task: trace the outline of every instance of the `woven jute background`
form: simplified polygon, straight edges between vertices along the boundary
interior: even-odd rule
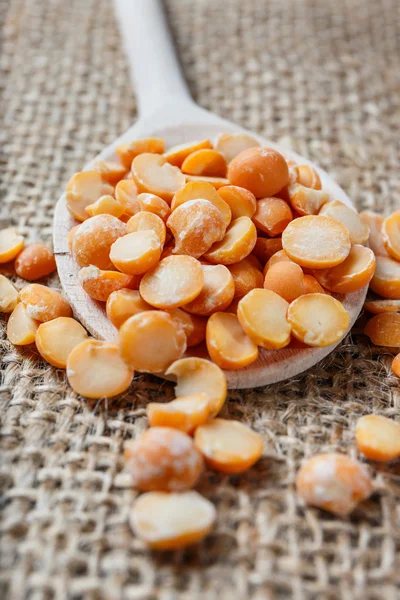
[[[3,494],[0,598],[16,600],[78,599],[193,600],[336,599],[393,600],[400,598],[400,464],[372,468],[376,493],[346,521],[300,505],[294,490],[294,477],[302,459],[318,451],[337,450],[356,456],[353,432],[357,417],[373,412],[399,419],[400,385],[390,371],[391,354],[370,346],[358,327],[338,350],[302,377],[264,389],[231,394],[222,415],[249,423],[264,437],[265,453],[259,464],[244,476],[228,478],[207,472],[198,488],[218,506],[217,528],[202,545],[183,552],[160,555],[149,553],[128,528],[128,513],[135,495],[122,469],[121,452],[125,442],[146,428],[145,407],[149,399],[173,398],[173,386],[151,377],[137,377],[130,392],[116,401],[87,403],[71,392],[63,373],[44,364],[33,350],[18,351],[1,335],[0,417],[2,422],[1,479]],[[321,165],[337,179],[360,208],[372,208],[386,212],[400,207],[398,144],[399,134],[400,5],[397,0],[168,0],[168,12],[193,95],[202,106],[296,149]],[[17,225],[29,240],[50,240],[54,202],[71,174],[133,123],[137,113],[110,0],[1,0],[2,38],[1,66],[2,120],[0,217]]]

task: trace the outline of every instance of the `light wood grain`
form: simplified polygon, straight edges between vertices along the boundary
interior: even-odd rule
[[[261,144],[277,149],[289,159],[314,166],[320,175],[323,187],[332,197],[352,207],[350,199],[328,174],[306,159],[289,150],[262,138],[197,106],[190,97],[184,82],[162,14],[159,0],[117,0],[116,9],[138,93],[141,116],[138,122],[85,166],[83,170],[90,169],[95,160],[116,160],[115,149],[121,143],[139,138],[152,136],[164,138],[168,147],[188,141],[209,137],[213,139],[221,132],[246,132],[257,138]],[[76,222],[68,211],[63,194],[56,205],[54,217],[54,247],[59,275],[63,288],[76,316],[94,337],[105,340],[116,340],[117,332],[106,316],[103,304],[93,300],[86,294],[78,283],[78,267],[70,255],[66,238],[67,233]],[[257,361],[245,369],[238,371],[226,371],[229,388],[250,388],[277,382],[296,375],[308,369],[330,353],[337,344],[327,348],[285,349],[278,351],[261,351]],[[362,291],[343,297],[343,304],[349,313],[352,327],[361,309],[367,292],[365,287]],[[157,52],[142,52],[149,45],[146,40],[151,29]],[[131,35],[134,30],[138,35]]]

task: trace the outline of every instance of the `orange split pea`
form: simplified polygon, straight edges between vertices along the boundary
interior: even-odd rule
[[[376,267],[374,275],[370,282],[370,289],[384,298],[395,300],[400,298],[400,263],[393,259],[387,256],[376,255]]]
[[[396,211],[391,215],[383,221],[382,226],[381,232],[384,245],[386,250],[390,256],[396,260],[400,261],[400,211]]]
[[[292,302],[289,306],[287,316],[288,321],[292,328],[292,333],[295,338],[304,343],[310,346],[325,347],[340,341],[346,333],[350,323],[350,319],[349,315],[341,303],[333,297],[326,294],[313,293],[301,296]]]
[[[210,184],[217,190],[224,186],[229,185],[229,179],[222,177],[215,177],[203,175],[190,175],[186,174],[185,179],[186,183],[205,183]]]
[[[27,313],[31,318],[42,322],[46,322],[59,317],[72,317],[72,312],[71,307],[58,291],[43,285],[34,283],[26,286],[20,291],[20,299],[25,308]]]
[[[231,184],[248,189],[258,198],[272,197],[278,192],[288,183],[289,173],[286,161],[280,153],[270,148],[254,147],[243,151],[234,158],[229,164],[227,176]]]
[[[274,292],[266,289],[255,289],[242,298],[238,304],[237,315],[241,326],[252,341],[257,345],[270,350],[283,348],[289,344],[291,336],[291,327],[287,319],[288,302]]]
[[[124,452],[127,470],[130,474],[133,486],[142,491],[181,491],[193,487],[199,479],[204,467],[203,459],[192,438],[182,431],[168,427],[152,427],[143,433],[135,440],[127,445]]]
[[[351,513],[358,503],[369,497],[373,490],[372,482],[369,473],[364,465],[342,454],[332,453],[323,453],[310,458],[303,465],[296,476],[296,484],[298,496],[308,505],[316,506],[334,514],[344,517]]]
[[[292,212],[288,204],[280,198],[271,197],[269,198],[264,198],[258,201],[256,211],[253,217],[253,221],[258,229],[273,237],[282,233],[293,218]]]
[[[196,298],[200,293],[204,284],[204,272],[201,263],[196,259],[190,256],[178,255],[180,256],[170,256],[164,259],[154,268],[146,273],[143,277],[140,284],[140,293],[144,300],[156,308],[165,309],[169,309],[183,306]]]
[[[155,214],[150,212],[142,211],[133,216],[129,219],[126,225],[126,229],[128,233],[132,233],[142,231],[154,231],[158,236],[162,245],[165,243],[166,237],[166,228],[165,224],[161,218]]]
[[[125,288],[134,288],[137,284],[137,280],[134,276],[116,271],[106,270],[102,270],[92,264],[90,267],[84,267],[79,271],[78,276],[79,283],[87,294],[96,301],[106,302],[112,292]]]
[[[24,239],[22,235],[18,234],[17,230],[13,227],[9,227],[0,231],[0,264],[6,263],[12,260],[17,257],[22,250],[24,246]]]
[[[314,276],[323,287],[335,293],[344,294],[351,293],[363,288],[369,283],[375,271],[376,262],[374,253],[369,248],[357,244],[352,246],[348,257],[339,265],[330,269],[314,270]]]
[[[320,211],[320,215],[325,215],[341,222],[347,227],[350,235],[350,239],[353,244],[363,244],[368,240],[370,231],[368,225],[361,219],[359,214],[355,209],[351,208],[339,201],[333,201],[325,204]]]
[[[150,492],[143,494],[135,500],[130,515],[130,523],[134,534],[153,550],[176,550],[200,542],[211,530],[216,518],[216,511],[214,505],[208,500],[195,491],[187,491],[178,493]]]
[[[181,167],[185,159],[191,154],[199,150],[206,149],[212,149],[212,145],[209,139],[205,139],[200,141],[195,141],[174,146],[169,149],[165,152],[165,157],[168,162],[172,165],[179,167]]]
[[[167,311],[175,323],[184,331],[186,338],[186,343],[188,348],[199,344],[205,340],[207,318],[205,317],[190,314],[184,310],[179,308],[174,308]]]
[[[52,365],[58,368],[66,368],[68,356],[76,346],[87,339],[88,335],[82,325],[72,318],[68,317],[59,317],[50,321],[41,324],[36,332],[35,340],[38,351],[45,360]]]
[[[130,317],[141,312],[152,310],[152,307],[142,299],[138,290],[127,289],[123,288],[115,291],[110,294],[107,300],[106,308],[106,312],[109,319],[118,330],[124,322]]]
[[[224,237],[226,229],[224,218],[220,210],[208,200],[202,199],[195,199],[186,202],[174,209],[167,222],[167,225],[172,233],[175,241],[174,254],[186,254],[198,258],[208,251],[215,242],[221,241]]]
[[[383,241],[382,230],[382,226],[384,221],[384,217],[377,213],[370,211],[365,211],[359,214],[362,221],[369,229],[369,235],[368,242],[369,246],[376,256],[388,256],[388,254]]]
[[[133,180],[129,179],[125,179],[127,180],[122,180],[116,185],[115,190],[115,197],[116,201],[124,207],[124,212],[128,217],[132,216],[140,211],[141,207],[138,200],[138,193],[136,185]]]
[[[304,282],[304,275],[300,266],[290,261],[281,260],[269,267],[265,275],[264,284],[264,288],[274,292],[283,298],[289,303],[305,293]]]
[[[207,348],[211,358],[216,364],[222,368],[235,370],[240,369],[254,362],[258,357],[258,347],[244,331],[236,315],[232,313],[224,312],[217,312],[210,316],[207,324],[206,335]]]
[[[187,156],[181,167],[182,172],[191,175],[201,175],[217,177],[225,177],[227,166],[224,156],[219,152],[213,149],[199,149]]]
[[[76,393],[88,398],[111,398],[127,390],[131,383],[134,373],[133,369],[126,364],[120,356],[116,345],[108,342],[88,339],[75,346],[70,353],[67,359],[67,378],[72,388]]]
[[[151,193],[160,197],[170,203],[174,194],[185,184],[185,177],[181,172],[178,167],[172,166],[163,155],[147,153],[143,153],[134,158],[132,162],[131,172],[139,193]]]
[[[219,366],[212,362],[203,358],[195,357],[187,357],[176,361],[170,366],[166,372],[166,376],[173,376],[177,381],[175,388],[175,395],[178,397],[184,397],[199,394],[206,394],[209,399],[210,405],[210,416],[215,417],[220,411],[226,399],[227,393],[227,384],[225,375]]]
[[[164,403],[149,403],[146,409],[150,427],[168,427],[181,430],[191,435],[195,429],[206,422],[210,413],[210,401],[208,397],[204,392],[178,398],[170,402]]]
[[[80,224],[77,224],[70,229],[67,235],[67,241],[70,252],[72,253],[73,240],[77,231],[80,226]]]
[[[369,312],[375,314],[398,312],[400,312],[400,299],[382,299],[369,295],[366,300],[364,304],[364,308]]]
[[[314,276],[307,274],[305,274],[303,278],[304,294],[317,293],[327,293],[329,294],[320,284]]]
[[[167,312],[153,310],[141,312],[127,319],[119,329],[119,347],[122,358],[135,370],[156,373],[165,371],[170,365],[184,354],[187,345],[186,336],[183,330]]]
[[[117,162],[107,161],[96,161],[93,166],[94,170],[100,173],[104,181],[114,186],[121,180],[123,179],[126,174],[127,168],[123,165]]]
[[[50,274],[56,270],[56,262],[52,251],[45,245],[40,243],[39,243],[32,244],[23,249],[16,259],[15,264],[15,272],[21,277],[29,281],[34,281]]]
[[[88,217],[86,207],[96,202],[101,197],[105,195],[113,195],[114,189],[111,185],[104,181],[101,174],[95,170],[76,173],[70,180],[67,185],[66,192],[66,198],[67,206],[71,214],[79,221],[85,221]]]
[[[394,357],[394,358],[392,362],[392,370],[394,374],[398,377],[400,377],[400,353]]]
[[[17,290],[12,283],[8,278],[1,274],[0,275],[0,312],[10,313],[14,310],[17,305],[19,301],[19,294]]]
[[[114,266],[123,273],[130,275],[140,275],[146,272],[157,264],[160,258],[162,249],[160,239],[156,232],[151,230],[130,233],[117,239],[112,245],[110,251],[110,258]]]
[[[299,215],[317,215],[323,207],[329,200],[329,196],[326,192],[319,189],[313,189],[297,183],[294,183],[288,186],[287,191],[289,200],[292,207]]]
[[[256,288],[263,288],[264,278],[262,271],[251,260],[251,255],[250,255],[239,262],[228,266],[229,270],[233,278],[235,288],[234,297],[239,298],[245,296],[247,293]]]
[[[399,347],[400,349],[400,314],[396,313],[384,313],[376,315],[369,320],[365,327],[364,332],[376,346]]]
[[[154,194],[143,193],[138,195],[137,199],[141,210],[156,214],[159,217],[165,222],[168,218],[171,211],[169,206],[167,202]]]
[[[230,224],[232,217],[232,213],[229,204],[225,201],[222,198],[216,190],[210,183],[199,181],[194,181],[188,183],[175,194],[172,201],[171,206],[172,211],[173,211],[183,204],[189,201],[198,199],[207,200],[213,204],[221,213],[223,216],[226,227]]]
[[[34,343],[36,332],[40,324],[40,322],[31,318],[26,311],[25,307],[22,303],[18,303],[11,314],[7,324],[7,337],[10,342],[15,345],[28,345]]]
[[[197,428],[194,435],[195,444],[203,455],[207,464],[214,469],[229,474],[240,473],[246,470],[255,464],[259,459],[263,452],[263,444],[261,436],[239,421],[231,421],[218,418]]]
[[[282,241],[281,237],[268,239],[270,238],[257,237],[257,240],[252,253],[254,255],[258,258],[263,265],[265,265],[271,257],[282,249]]]
[[[282,242],[283,248],[289,258],[301,266],[319,269],[333,267],[343,262],[350,252],[351,243],[348,229],[344,224],[330,217],[317,215],[311,215],[293,219],[282,234]]]
[[[246,216],[252,218],[256,210],[257,204],[255,196],[248,190],[237,186],[227,185],[220,188],[218,191],[219,196],[229,205],[232,213],[232,220],[242,216]]]
[[[106,214],[112,215],[117,218],[120,218],[125,212],[125,207],[111,196],[109,195],[100,197],[95,203],[89,205],[85,209],[89,217],[92,217],[97,215]]]
[[[204,258],[210,262],[216,264],[230,265],[239,262],[251,253],[256,243],[257,237],[256,227],[250,218],[246,217],[239,217],[230,224],[222,241],[214,243],[208,252],[204,254]]]
[[[204,277],[204,282],[203,287],[199,295],[189,303],[184,306],[185,310],[196,315],[203,316],[208,316],[218,311],[222,311],[230,305],[235,293],[235,286],[233,278],[227,267],[223,265],[202,265]]]
[[[321,180],[318,173],[312,166],[308,165],[300,165],[293,167],[296,174],[296,181],[303,186],[317,190],[321,190],[322,188]]]
[[[260,146],[259,142],[254,138],[247,134],[233,134],[223,133],[218,136],[215,145],[215,149],[220,152],[224,156],[227,163],[229,164],[238,154],[247,149]]]
[[[368,415],[360,418],[357,422],[355,432],[355,436],[358,449],[366,458],[379,462],[385,462],[397,459],[400,455],[400,424],[386,417],[378,415]]]
[[[80,267],[87,267],[91,265],[103,270],[111,269],[113,266],[109,255],[112,244],[119,238],[127,233],[126,225],[114,216],[103,214],[89,218],[80,225],[73,238],[72,245],[72,251],[74,259]]]
[[[116,153],[125,168],[130,170],[133,159],[138,155],[144,153],[149,153],[162,154],[164,151],[164,140],[160,138],[145,138],[122,144],[116,148]]]

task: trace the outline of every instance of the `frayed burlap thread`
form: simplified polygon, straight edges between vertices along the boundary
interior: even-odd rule
[[[17,350],[7,341],[2,321],[0,407],[2,500],[0,598],[15,600],[129,600],[269,600],[287,598],[298,600],[397,600],[400,596],[400,464],[371,466],[376,493],[345,520],[302,506],[295,494],[294,479],[302,459],[320,451],[337,450],[356,456],[353,431],[358,417],[372,412],[399,419],[400,386],[390,369],[392,352],[371,347],[358,325],[338,350],[303,376],[263,389],[231,393],[222,415],[248,423],[264,437],[265,455],[257,466],[244,475],[230,478],[207,472],[198,488],[217,505],[218,519],[214,532],[200,545],[179,553],[151,554],[128,528],[128,514],[135,495],[123,471],[122,446],[146,427],[145,408],[149,400],[173,398],[173,385],[151,377],[137,376],[130,392],[115,401],[85,402],[70,390],[63,373],[43,363],[33,349]],[[360,207],[387,212],[400,207],[399,164],[399,3],[395,0],[286,0],[168,0],[167,9],[192,92],[199,104],[304,154],[328,170]],[[0,82],[2,98],[0,220],[15,224],[28,239],[50,241],[53,206],[70,175],[132,124],[137,113],[110,1],[104,0],[1,0],[2,41]]]

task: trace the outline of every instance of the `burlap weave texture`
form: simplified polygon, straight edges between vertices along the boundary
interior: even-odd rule
[[[129,531],[127,516],[135,495],[122,471],[121,453],[124,443],[146,427],[145,407],[149,399],[173,398],[173,386],[151,377],[137,377],[130,393],[116,402],[85,403],[70,390],[62,373],[41,362],[35,352],[16,350],[2,333],[0,386],[2,518],[0,598],[16,600],[78,599],[193,600],[336,599],[395,600],[400,597],[400,464],[372,468],[376,493],[347,520],[338,519],[313,509],[304,509],[294,493],[294,476],[302,459],[318,451],[337,450],[356,455],[353,432],[357,417],[373,412],[399,419],[400,403],[399,382],[390,372],[391,354],[371,347],[357,328],[337,351],[302,377],[264,389],[231,394],[222,416],[241,419],[264,435],[265,455],[255,469],[240,477],[226,478],[207,472],[198,489],[217,504],[218,520],[214,533],[198,547],[177,554],[151,555]],[[394,0],[167,0],[168,11],[192,93],[202,106],[276,141],[287,144],[328,169],[360,207],[387,212],[400,206],[399,165],[399,114],[400,4]],[[29,240],[50,240],[53,205],[69,176],[135,121],[135,104],[110,0],[1,0],[2,40],[0,63],[1,114],[0,183],[0,218],[14,223]]]

